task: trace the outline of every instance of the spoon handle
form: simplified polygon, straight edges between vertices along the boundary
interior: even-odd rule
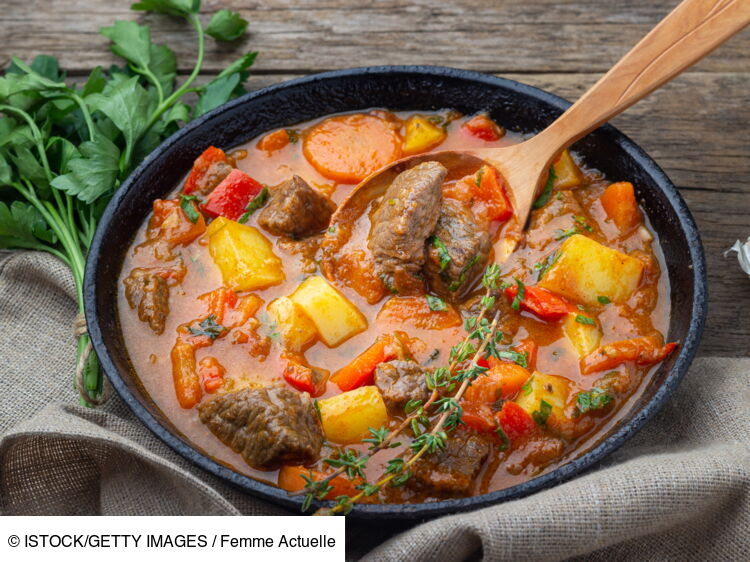
[[[684,0],[653,29],[569,109],[539,136],[545,136],[549,147],[554,151],[571,144],[649,94],[699,60],[750,23],[750,0]]]

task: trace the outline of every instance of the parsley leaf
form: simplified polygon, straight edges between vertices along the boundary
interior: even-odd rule
[[[534,269],[538,271],[537,278],[537,282],[541,281],[544,276],[549,270],[553,266],[555,265],[560,258],[562,254],[561,250],[557,250],[546,257],[543,261],[538,263],[534,265]]]
[[[200,322],[198,328],[191,326],[188,327],[189,332],[193,335],[198,336],[206,336],[212,340],[216,339],[224,333],[228,329],[216,322],[216,317],[214,314],[210,314],[209,316]]]
[[[504,350],[498,352],[498,358],[504,360],[513,362],[524,368],[528,368],[528,352],[520,352],[513,350]]]
[[[119,169],[120,151],[117,146],[104,135],[99,135],[92,141],[84,141],[79,148],[80,156],[70,160],[67,166],[69,173],[57,177],[52,180],[51,185],[87,203],[91,203],[103,195],[114,190]]]
[[[180,194],[180,206],[182,210],[185,214],[190,222],[194,224],[197,222],[200,217],[200,214],[196,208],[196,204],[195,201],[199,201],[198,196],[190,195]]]
[[[0,247],[7,248],[19,248],[40,249],[42,242],[54,243],[57,237],[48,229],[47,225],[39,211],[29,204],[14,200],[9,206],[0,201]]]
[[[556,229],[555,234],[554,240],[558,241],[562,240],[571,236],[579,233],[578,228],[574,227],[564,230]]]
[[[517,311],[520,310],[520,304],[524,301],[525,297],[525,284],[516,278],[516,282],[518,290],[511,304],[511,308]]]
[[[264,186],[260,192],[250,201],[246,207],[246,211],[238,220],[239,223],[245,223],[254,212],[265,205],[269,197],[269,191],[267,186]]]
[[[429,294],[425,295],[430,310],[435,311],[443,311],[447,310],[447,306],[444,300],[439,297]]]
[[[549,417],[552,412],[552,406],[546,401],[543,398],[540,402],[540,409],[532,412],[532,417],[537,424],[537,425],[544,426],[546,425]]]
[[[594,387],[589,391],[583,392],[579,392],[576,399],[577,408],[580,413],[585,413],[589,411],[602,409],[612,402],[614,398],[610,391],[598,387]]]
[[[459,275],[458,279],[449,285],[448,290],[452,292],[456,291],[464,284],[465,280],[466,273],[478,262],[480,258],[479,254],[475,254],[465,265],[462,269]]]
[[[589,317],[582,315],[578,314],[575,319],[575,321],[581,324],[587,325],[591,325],[596,326],[596,321],[593,319]]]
[[[609,304],[612,302],[610,298],[606,296],[598,296],[597,299],[600,304]]]
[[[476,187],[480,187],[481,185],[482,178],[484,174],[485,170],[483,166],[477,173],[476,177],[475,182]]]
[[[433,235],[428,240],[435,248],[437,252],[440,269],[442,273],[452,260],[446,246],[437,236]]]
[[[556,177],[553,166],[550,166],[548,178],[544,188],[543,188],[542,192],[532,205],[532,209],[538,209],[544,206],[549,200],[551,196],[554,183]]]
[[[178,16],[184,16],[192,14],[198,14],[201,4],[200,0],[142,0],[130,6],[132,10],[143,11],[148,11]]]
[[[212,17],[206,29],[206,33],[217,40],[226,41],[234,41],[244,34],[248,24],[249,23],[237,13],[227,9],[222,9],[215,13]]]

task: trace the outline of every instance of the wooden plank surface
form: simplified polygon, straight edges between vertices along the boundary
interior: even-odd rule
[[[238,10],[250,21],[250,35],[233,46],[219,45],[209,39],[204,71],[207,79],[245,50],[261,51],[249,87],[256,88],[307,73],[343,67],[389,64],[439,64],[494,73],[549,90],[568,99],[576,98],[676,4],[678,0],[623,0],[616,2],[597,0],[411,0],[354,1],[350,0],[203,0],[204,16],[222,7]],[[739,270],[733,258],[725,259],[721,253],[736,240],[750,235],[750,34],[747,30],[718,49],[713,55],[615,120],[614,124],[644,148],[664,168],[688,202],[701,230],[709,265],[710,314],[701,350],[702,355],[748,355],[750,348],[750,280]],[[97,30],[117,19],[137,19],[152,25],[154,38],[177,50],[181,72],[190,71],[196,45],[190,29],[178,20],[162,16],[145,16],[128,10],[128,1],[80,0],[5,0],[0,15],[0,62],[4,67],[12,54],[28,59],[39,53],[55,54],[72,76],[86,74],[92,67],[116,62]]]

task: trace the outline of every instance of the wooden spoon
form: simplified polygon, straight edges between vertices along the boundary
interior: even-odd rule
[[[477,169],[482,160],[492,165],[503,175],[512,194],[516,218],[521,226],[525,225],[535,196],[540,186],[546,179],[549,167],[563,149],[620,113],[692,65],[750,23],[750,0],[684,0],[572,106],[541,133],[519,144],[498,148],[475,149],[464,151],[445,151],[404,158],[376,172],[358,184],[340,206],[332,219],[333,224],[346,223],[362,210],[367,201],[382,194],[398,173],[424,161],[439,161],[449,169],[449,175],[459,175],[462,169]]]

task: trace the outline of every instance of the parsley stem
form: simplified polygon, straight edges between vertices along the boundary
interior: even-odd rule
[[[162,114],[178,100],[189,91],[191,85],[197,77],[202,67],[205,50],[205,33],[202,25],[197,15],[192,13],[187,15],[187,19],[192,25],[196,31],[198,36],[198,52],[195,65],[191,73],[181,86],[167,98],[157,106],[148,123],[145,129],[147,131],[153,126]]]
[[[32,118],[27,112],[9,105],[0,104],[0,111],[5,113],[9,112],[14,113],[25,120],[31,129],[35,144],[48,181],[52,182],[53,176],[49,164],[44,146],[43,139],[41,132]]]

